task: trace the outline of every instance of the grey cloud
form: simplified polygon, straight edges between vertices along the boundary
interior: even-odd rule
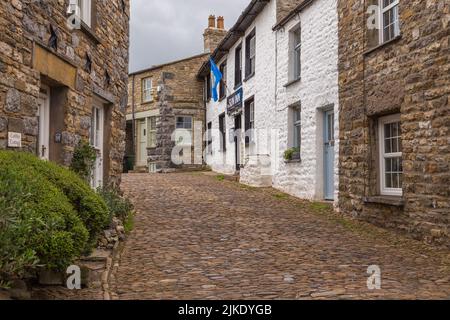
[[[207,25],[208,18],[210,14],[225,16],[225,25],[228,30],[251,0],[143,0],[131,0],[131,21],[130,70],[131,72],[159,64],[198,54],[203,52],[203,32]]]

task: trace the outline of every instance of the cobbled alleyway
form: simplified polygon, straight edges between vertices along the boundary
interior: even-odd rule
[[[235,182],[223,181],[211,173],[178,173],[163,175],[132,174],[124,176],[122,187],[134,203],[137,210],[134,230],[128,238],[117,270],[112,277],[110,285],[112,299],[352,299],[428,298],[450,299],[450,256],[448,251],[433,249],[415,241],[364,223],[343,219],[333,213],[329,205],[298,200],[271,189],[256,189],[243,186]],[[381,290],[367,290],[368,265],[378,265],[381,269]],[[89,290],[81,290],[74,298],[96,298]]]

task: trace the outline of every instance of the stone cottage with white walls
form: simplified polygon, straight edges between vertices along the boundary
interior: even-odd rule
[[[264,1],[253,0],[212,55],[224,75],[225,82],[220,85],[218,102],[212,101],[209,86],[209,62],[203,65],[198,76],[205,78],[207,121],[207,129],[211,129],[207,141],[206,160],[214,171],[226,174],[239,174],[241,183],[259,187],[272,186],[301,198],[334,200],[337,186],[338,93],[337,49],[338,45],[336,4],[334,0]],[[291,151],[290,160],[285,159],[285,151]]]
[[[274,125],[278,130],[278,148],[272,159],[277,165],[273,174],[273,187],[302,198],[322,200],[337,200],[338,183],[339,135],[338,114],[339,110],[338,93],[338,21],[336,0],[316,0],[314,1],[304,1],[274,28],[277,46],[276,53],[276,102],[271,110],[264,111],[266,117],[272,119]],[[284,152],[291,149],[294,154],[290,159],[285,159]]]

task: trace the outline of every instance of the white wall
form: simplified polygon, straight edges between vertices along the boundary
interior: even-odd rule
[[[323,108],[334,104],[335,118],[335,135],[336,139],[335,152],[335,196],[337,200],[338,181],[339,131],[338,80],[338,22],[336,0],[318,0],[305,9],[282,29],[277,32],[278,54],[277,62],[278,66],[277,87],[277,95],[275,111],[271,111],[271,116],[275,118],[280,131],[279,142],[279,149],[277,154],[279,166],[274,172],[273,183],[275,187],[298,197],[310,199],[324,199],[323,122]],[[288,106],[300,101],[302,121],[301,162],[297,163],[285,163],[283,153],[288,147]],[[289,70],[289,31],[301,24],[302,45],[301,52],[301,80],[287,87]]]
[[[254,96],[255,100],[255,128],[265,128],[272,125],[269,119],[265,118],[265,112],[262,111],[270,108],[275,102],[275,34],[272,29],[276,22],[276,5],[275,0],[272,0],[258,16],[253,23],[246,31],[244,36],[229,50],[229,54],[216,65],[220,66],[223,61],[227,60],[227,83],[232,94],[234,91],[234,79],[235,49],[242,43],[243,75],[245,80],[245,37],[249,34],[256,28],[256,59],[255,76],[243,82],[244,101]],[[226,174],[233,174],[235,171],[235,149],[234,142],[229,138],[229,130],[234,127],[234,117],[226,116],[227,140],[227,152],[224,154],[219,151],[219,144],[218,133],[214,131],[213,156],[207,156],[207,161],[214,171]],[[217,132],[219,127],[219,115],[226,111],[226,98],[222,101],[215,103],[212,99],[207,105],[207,123],[212,121],[212,126]],[[267,149],[267,142],[258,144],[259,152],[266,153],[270,153]],[[242,128],[245,129],[244,116],[242,113]],[[249,152],[243,148],[244,160]],[[244,145],[244,135],[242,138],[242,145]],[[223,160],[227,161],[223,165]],[[241,174],[244,174],[245,168]]]
[[[266,6],[246,32],[248,35],[256,26],[256,72],[253,78],[243,83],[244,101],[251,96],[255,96],[255,127],[257,131],[257,144],[251,151],[247,150],[245,167],[241,171],[241,182],[256,186],[272,185],[276,188],[299,197],[309,199],[324,199],[323,159],[323,108],[334,104],[335,116],[335,135],[336,139],[335,152],[335,186],[337,200],[338,180],[338,152],[339,148],[338,119],[338,20],[335,0],[317,0],[305,9],[282,29],[276,32],[271,29],[276,23],[276,5],[274,0]],[[207,122],[211,121],[214,131],[213,155],[206,158],[214,171],[226,174],[234,174],[235,168],[234,142],[229,137],[229,131],[234,125],[234,117],[226,116],[227,140],[227,153],[219,153],[219,115],[226,111],[226,99],[216,103],[212,101],[207,104]],[[288,106],[300,101],[302,108],[302,124],[301,163],[285,163],[283,155],[288,146]],[[287,87],[289,70],[289,30],[300,23],[302,28],[302,60],[301,81]],[[245,40],[244,36],[229,52],[227,58],[227,82],[231,91],[234,87],[234,49]],[[271,161],[268,170],[261,169],[261,161]],[[245,71],[245,44],[243,44],[243,67]]]

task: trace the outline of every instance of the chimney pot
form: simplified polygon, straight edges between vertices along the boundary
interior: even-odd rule
[[[217,28],[223,30],[225,29],[224,24],[224,18],[223,16],[219,16],[217,19]]]
[[[214,15],[210,15],[208,21],[208,28],[216,28],[216,17]]]

